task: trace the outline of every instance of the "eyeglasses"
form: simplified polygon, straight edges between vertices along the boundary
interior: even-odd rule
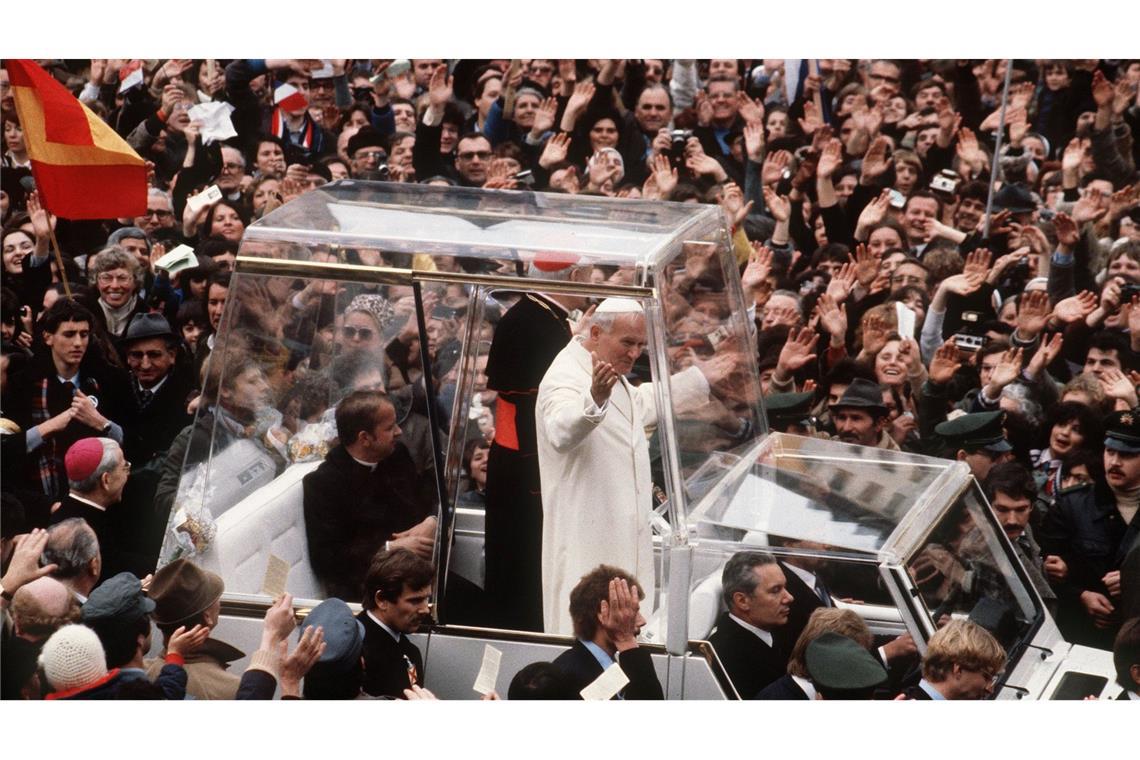
[[[132,276],[128,274],[116,275],[109,273],[102,273],[97,276],[97,282],[105,284],[113,284],[111,283],[126,284],[132,282],[133,280]]]
[[[554,69],[552,65],[535,65],[530,67],[530,73],[552,73]]]
[[[375,332],[372,328],[358,328],[350,326],[343,326],[340,331],[344,337],[349,340],[353,340],[358,338],[362,341],[370,341]]]
[[[731,100],[736,98],[736,91],[731,92],[721,92],[708,94],[708,100]]]
[[[151,350],[147,351],[137,350],[127,351],[127,359],[141,362],[145,358],[155,361],[160,360],[166,356],[166,352],[159,350]]]
[[[457,156],[458,160],[469,161],[475,159],[486,161],[492,157],[492,151],[473,151],[471,152],[466,152],[458,153]]]
[[[229,171],[240,170],[244,170],[245,167],[244,164],[233,162],[227,162],[223,164],[223,169]]]
[[[146,217],[155,216],[159,218],[167,218],[173,216],[173,211],[162,209],[147,209],[145,213],[141,216]]]
[[[388,158],[385,152],[381,150],[359,150],[354,154],[357,159],[364,160],[369,160],[373,159],[382,160]]]

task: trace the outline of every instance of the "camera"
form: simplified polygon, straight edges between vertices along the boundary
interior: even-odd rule
[[[531,188],[534,186],[535,182],[532,170],[524,170],[515,174],[513,178],[514,178],[520,187]]]
[[[671,142],[670,155],[670,161],[675,166],[683,165],[684,161],[684,152],[688,139],[693,136],[692,130],[673,129],[670,133]]]
[[[929,187],[931,191],[948,195],[953,197],[961,177],[954,170],[944,169],[937,175],[932,178]]]
[[[1122,305],[1130,303],[1135,296],[1140,296],[1140,284],[1128,283],[1121,287],[1121,297],[1120,301]]]

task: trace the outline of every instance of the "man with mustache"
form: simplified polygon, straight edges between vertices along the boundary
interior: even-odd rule
[[[1036,491],[1033,479],[1028,470],[1016,462],[1006,462],[993,466],[983,484],[983,490],[991,507],[1005,531],[1036,589],[1051,612],[1055,610],[1057,597],[1045,576],[1041,551],[1029,523]]]
[[[1055,505],[1046,516],[1041,531],[1041,544],[1046,555],[1044,568],[1058,594],[1058,624],[1068,641],[1111,650],[1114,636],[1120,628],[1121,566],[1130,550],[1140,542],[1140,518],[1136,517],[1140,500],[1140,411],[1114,412],[1107,420],[1104,457],[1105,482],[1078,486],[1060,494]]]
[[[830,415],[836,430],[836,437],[843,442],[863,446],[898,449],[885,430],[887,409],[883,402],[883,392],[880,384],[861,378],[855,378],[845,390],[839,401],[829,407]]]

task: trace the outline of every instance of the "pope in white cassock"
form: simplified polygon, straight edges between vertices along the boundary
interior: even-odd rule
[[[583,575],[604,562],[635,574],[646,594],[646,610],[654,607],[655,579],[651,525],[652,489],[647,431],[657,423],[653,383],[631,386],[625,377],[646,347],[645,315],[637,301],[613,298],[600,303],[586,334],[573,339],[555,358],[540,384],[535,414],[543,508],[542,570],[544,629],[547,633],[573,634],[569,610],[569,593]],[[673,405],[680,410],[707,402],[710,382],[696,365],[669,378]]]

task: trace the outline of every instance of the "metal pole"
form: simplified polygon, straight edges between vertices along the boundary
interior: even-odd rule
[[[1005,76],[994,152],[991,162],[991,175],[987,200],[983,233],[983,240],[989,237],[991,219],[994,195],[994,187],[997,177],[999,162],[999,156],[1003,138],[1006,119],[1006,114],[1012,70],[1012,59],[1008,59]]]

